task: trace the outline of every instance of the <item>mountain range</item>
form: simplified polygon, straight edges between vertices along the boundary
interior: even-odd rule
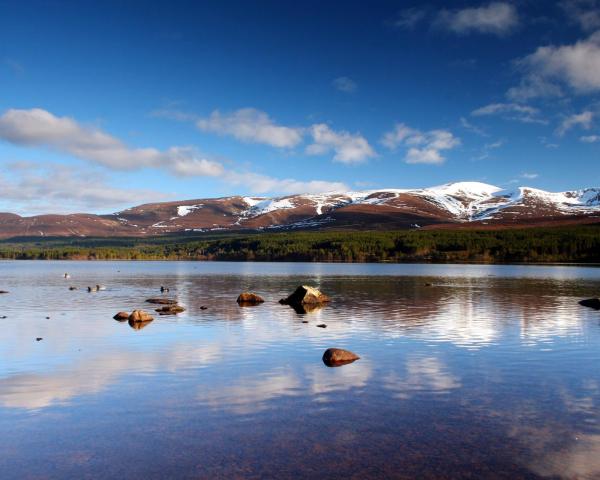
[[[422,189],[390,189],[293,195],[274,198],[239,196],[144,204],[111,214],[101,215],[83,213],[62,215],[50,214],[25,217],[10,213],[0,213],[0,239],[21,236],[152,236],[171,233],[231,231],[272,231],[306,229],[344,229],[495,228],[562,225],[600,222],[600,188],[594,188],[554,193],[528,187],[520,187],[510,190],[479,182],[460,182]]]

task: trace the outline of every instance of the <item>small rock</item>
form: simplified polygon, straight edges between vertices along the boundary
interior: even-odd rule
[[[38,342],[44,339],[41,337],[37,337],[36,340]]]
[[[592,298],[590,299],[586,299],[579,301],[579,304],[583,306],[591,308],[596,310],[600,310],[600,299],[596,298]]]
[[[208,309],[208,307],[203,305],[199,308],[202,310],[204,310]]]
[[[157,312],[161,315],[175,315],[179,313],[185,312],[185,308],[179,305],[168,305],[159,308],[155,310]]]
[[[8,294],[9,292],[8,291],[0,290],[0,294]]]
[[[237,303],[241,306],[246,306],[257,305],[264,302],[264,299],[257,294],[248,292],[244,292],[239,295],[237,299]]]
[[[5,315],[1,316],[0,315],[0,319],[5,319],[8,317]]]
[[[323,328],[327,328],[327,325],[325,324],[319,324],[315,326],[318,326],[316,327]]]
[[[118,321],[124,321],[129,319],[130,314],[127,312],[121,311],[114,315],[113,318],[114,319]]]
[[[330,298],[315,288],[304,285],[298,287],[291,295],[286,298],[279,301],[282,304],[293,305],[322,304],[330,301]]]
[[[427,287],[431,287],[432,285],[432,283],[425,283],[424,286]]]
[[[302,323],[310,323],[306,320],[303,320]]]
[[[129,315],[128,320],[131,322],[148,322],[154,320],[154,318],[148,313],[142,310],[135,310]]]
[[[148,303],[166,305],[174,305],[178,303],[177,300],[164,298],[149,298],[145,300]]]
[[[69,289],[69,290],[73,291],[71,290],[77,290],[77,287],[73,286],[70,286]]]
[[[50,319],[50,316],[47,316],[44,318],[49,319]]]
[[[360,357],[354,353],[350,351],[342,349],[334,348],[328,348],[324,353],[322,357],[323,362],[328,366],[333,367],[344,365],[351,363],[359,359]]]

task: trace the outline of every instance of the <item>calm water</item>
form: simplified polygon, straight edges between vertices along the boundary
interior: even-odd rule
[[[11,291],[0,298],[0,349],[0,479],[53,478],[428,478],[600,478],[600,313],[578,306],[578,299],[600,295],[600,268],[550,267],[124,262],[0,262],[0,289]],[[159,317],[139,331],[111,319],[117,311],[152,307],[143,300],[158,295],[161,284],[189,310],[176,317]],[[315,285],[334,299],[328,307],[303,315],[276,302],[302,283]],[[354,364],[328,369],[320,360],[327,347],[349,348],[363,357]],[[234,300],[242,290],[256,291],[268,300],[262,306],[240,308]],[[107,290],[88,294],[85,286],[104,283]]]

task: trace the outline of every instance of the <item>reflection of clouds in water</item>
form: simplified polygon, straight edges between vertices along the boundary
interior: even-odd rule
[[[440,359],[433,357],[415,358],[407,358],[405,368],[406,372],[403,376],[396,373],[391,373],[383,378],[383,384],[385,388],[394,392],[394,396],[398,398],[405,399],[411,398],[415,392],[425,392],[438,394],[447,393],[451,390],[456,389],[461,387],[461,383],[460,378],[450,373],[446,365]]]
[[[582,335],[583,331],[583,323],[581,315],[581,308],[577,301],[571,297],[550,297],[539,300],[545,304],[542,310],[538,304],[525,305],[521,305],[515,316],[521,320],[521,337],[526,344],[534,344],[538,342],[551,342],[556,337],[574,337]]]
[[[65,404],[74,397],[98,393],[116,381],[121,376],[129,372],[142,373],[153,373],[159,370],[175,371],[187,365],[192,365],[196,368],[214,362],[221,357],[220,346],[193,347],[189,345],[176,344],[170,351],[156,352],[110,351],[95,357],[89,357],[72,367],[58,368],[49,373],[43,374],[30,373],[13,375],[0,379],[0,405],[11,408],[39,409],[58,404]]]
[[[573,435],[571,444],[567,447],[554,452],[547,453],[533,463],[530,468],[535,473],[544,477],[567,479],[581,479],[592,480],[600,478],[600,434],[591,434],[579,433]]]
[[[198,394],[197,399],[213,408],[226,409],[238,414],[244,414],[253,413],[267,408],[269,400],[289,396],[297,395],[302,391],[300,380],[291,372],[279,368],[251,378],[240,378],[234,384],[204,386]]]
[[[368,381],[372,375],[372,369],[371,365],[367,359],[363,358],[351,364],[334,368],[319,366],[319,368],[311,368],[306,370],[306,376],[311,393],[318,395],[325,395],[334,392],[348,390],[355,388],[360,388],[366,386]]]

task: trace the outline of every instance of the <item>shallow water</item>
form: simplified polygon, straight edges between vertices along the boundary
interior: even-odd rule
[[[365,265],[165,262],[0,262],[0,289],[11,292],[0,297],[0,353],[0,479],[47,478],[335,478],[600,478],[600,313],[578,306],[579,299],[600,295],[600,269],[577,267],[426,265]],[[159,286],[167,285],[188,311],[176,317],[159,317],[139,331],[111,319],[118,310],[153,309],[144,299],[160,295]],[[304,282],[318,287],[334,299],[329,306],[303,315],[276,302]],[[327,347],[345,347],[361,355],[360,361],[338,368],[326,368],[320,357]],[[243,289],[259,292],[268,301],[257,307],[239,307],[234,300]],[[108,287],[103,291],[88,294],[85,287],[100,283]]]

